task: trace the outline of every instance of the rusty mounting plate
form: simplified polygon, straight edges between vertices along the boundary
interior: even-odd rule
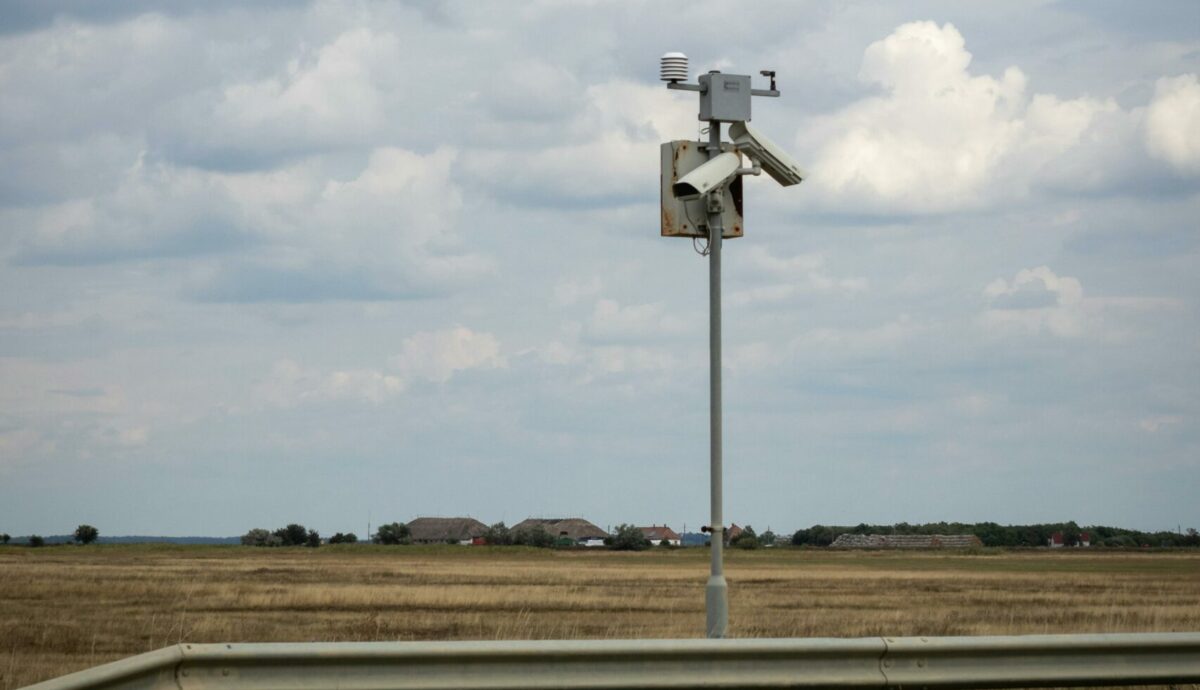
[[[665,237],[708,237],[706,205],[703,198],[685,200],[677,198],[672,191],[672,186],[678,179],[708,160],[706,144],[691,140],[676,140],[661,144],[661,183],[660,190],[661,212],[661,235]],[[743,215],[742,178],[738,175],[723,191],[722,238],[742,237],[744,228]],[[722,143],[722,151],[734,151],[732,145]]]

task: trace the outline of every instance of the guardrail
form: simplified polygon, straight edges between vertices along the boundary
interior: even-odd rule
[[[347,690],[568,688],[572,689],[665,688],[980,688],[1172,684],[1200,682],[1200,633],[826,639],[735,639],[434,642],[215,644],[181,644],[30,686],[27,690],[315,690],[322,687]]]

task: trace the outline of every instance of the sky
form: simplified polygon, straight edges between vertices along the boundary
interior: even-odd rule
[[[629,522],[695,530],[708,521],[707,264],[687,240],[659,236],[659,144],[701,136],[695,93],[668,91],[658,79],[658,56],[682,50],[696,74],[777,72],[782,97],[753,102],[753,124],[798,159],[810,177],[786,189],[764,176],[745,179],[745,235],[724,247],[725,519],[784,534],[813,524],[1066,521],[1159,530],[1200,525],[1200,4],[1193,2],[818,3],[638,2],[181,3],[14,1],[0,7],[0,532],[58,534],[88,522],[105,534],[231,535],[298,522],[327,534],[434,514],[513,523],[528,517],[584,516],[603,527]]]

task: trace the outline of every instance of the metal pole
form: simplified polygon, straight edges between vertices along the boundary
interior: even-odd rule
[[[722,232],[721,213],[710,205],[708,215],[709,242],[710,358],[710,454],[711,570],[706,589],[706,629],[708,638],[724,638],[728,624],[727,584],[723,572],[723,542],[724,536],[722,502],[722,428],[721,345],[721,264]],[[720,154],[721,124],[714,120],[709,123],[708,155],[711,160]],[[722,189],[716,189],[713,194],[722,194]]]

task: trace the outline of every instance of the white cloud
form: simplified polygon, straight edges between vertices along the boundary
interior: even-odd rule
[[[592,297],[599,293],[603,286],[602,281],[597,277],[593,277],[587,280],[568,280],[558,283],[554,289],[554,302],[560,306],[570,306],[586,298]]]
[[[789,346],[792,353],[846,356],[860,356],[866,354],[890,353],[928,329],[928,325],[914,319],[907,314],[902,314],[880,325],[859,329],[820,327],[807,331],[792,339]]]
[[[681,333],[688,329],[687,323],[677,315],[669,313],[664,303],[650,303],[623,306],[614,299],[601,299],[596,301],[594,309],[586,328],[586,337],[593,342],[607,343],[637,341]]]
[[[401,393],[405,388],[404,381],[397,376],[374,370],[360,369],[325,372],[303,367],[293,360],[285,359],[275,363],[268,379],[259,386],[259,395],[268,402],[281,407],[292,407],[312,402],[356,400],[379,404]]]
[[[997,331],[1036,334],[1044,331],[1059,337],[1081,336],[1085,329],[1086,314],[1084,310],[1083,289],[1078,278],[1059,276],[1046,266],[1020,270],[1011,281],[997,279],[986,286],[983,293],[990,305],[980,318],[985,327]]]
[[[884,94],[857,102],[802,132],[801,142],[819,150],[810,181],[818,194],[835,204],[858,207],[865,202],[881,210],[927,213],[979,207],[1003,198],[1026,195],[1043,167],[1079,146],[1098,116],[1118,110],[1113,101],[1085,98],[1063,100],[1048,94],[1026,95],[1027,77],[1016,67],[1008,67],[1000,78],[970,73],[971,56],[959,31],[950,23],[940,27],[932,22],[912,22],[899,27],[885,39],[871,44],[865,51],[860,77],[881,87]]]
[[[300,53],[288,61],[281,74],[255,81],[233,83],[223,89],[218,101],[213,104],[211,125],[195,133],[213,138],[209,145],[216,148],[236,147],[245,150],[307,150],[369,141],[388,125],[386,77],[403,58],[400,42],[395,35],[361,27],[343,32],[310,54]]]
[[[207,298],[238,301],[266,299],[299,300],[345,297],[384,298],[449,290],[474,281],[494,270],[493,260],[464,246],[457,232],[462,196],[450,173],[457,153],[443,148],[424,155],[393,147],[376,148],[352,178],[343,176],[319,158],[267,172],[223,173],[138,160],[120,175],[120,181],[111,192],[37,208],[9,212],[18,230],[11,239],[14,257],[26,263],[92,263],[133,259],[210,255],[220,260],[193,268],[193,292]]]
[[[1167,162],[1180,172],[1191,173],[1200,172],[1200,82],[1196,74],[1187,74],[1172,78],[1161,78],[1156,83],[1154,97],[1149,107],[1146,120],[1146,145],[1151,155]]]
[[[769,282],[765,285],[759,285],[732,291],[726,299],[730,307],[758,303],[768,303],[784,301],[799,293],[837,293],[851,295],[867,291],[869,283],[865,278],[856,277],[838,278],[831,276],[825,268],[826,260],[824,255],[816,253],[801,254],[785,258],[776,256],[760,245],[753,245],[745,251],[741,260],[753,268],[755,277]]]
[[[589,353],[588,369],[593,373],[613,374],[662,372],[673,369],[678,363],[678,358],[666,349],[649,347],[614,345],[606,345],[592,348]]]
[[[693,137],[697,131],[692,102],[679,100],[676,94],[660,87],[615,80],[587,87],[583,105],[565,127],[565,140],[530,148],[465,151],[462,168],[476,182],[508,196],[547,205],[563,205],[569,203],[600,203],[652,196],[657,187],[657,150],[660,143],[673,139]]]
[[[22,221],[13,236],[15,256],[22,261],[57,263],[91,263],[120,259],[186,255],[224,251],[243,240],[227,188],[220,176],[193,169],[148,162],[140,155],[115,175],[116,182],[112,189],[95,195],[21,211]]]
[[[1175,415],[1159,415],[1139,420],[1138,425],[1141,430],[1148,433],[1156,433],[1179,424],[1183,421],[1181,416]]]
[[[487,370],[507,367],[507,361],[501,353],[500,343],[492,333],[474,331],[461,326],[447,330],[418,333],[404,340],[401,351],[389,360],[390,365],[407,378],[419,378],[438,383],[446,382],[457,372],[475,369]]]

